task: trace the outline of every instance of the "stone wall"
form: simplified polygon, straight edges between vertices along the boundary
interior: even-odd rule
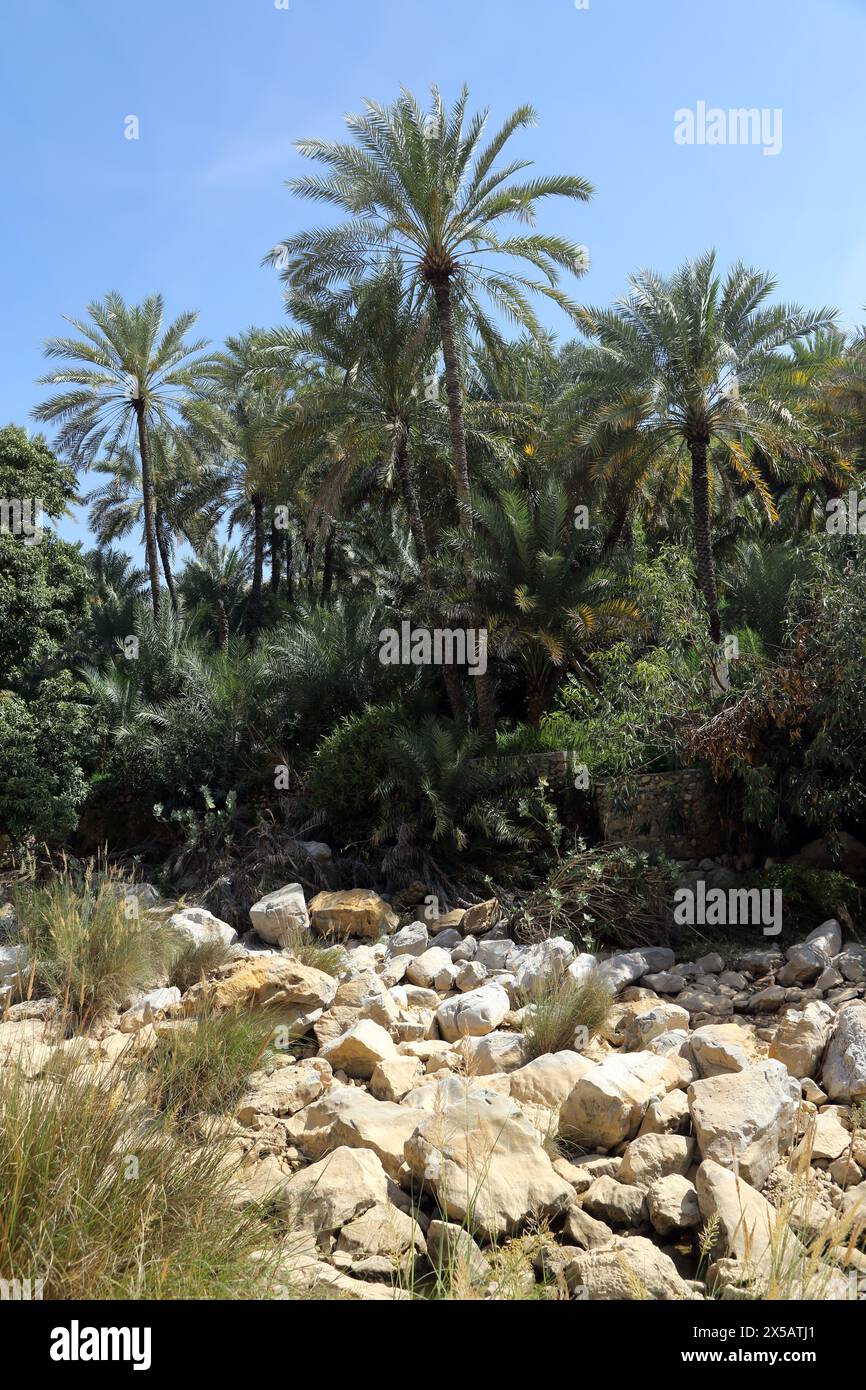
[[[687,769],[660,773],[642,774],[600,783],[597,788],[597,803],[604,840],[616,844],[626,844],[641,850],[661,850],[676,859],[714,857],[737,847],[737,827],[731,818],[726,791],[715,784],[699,769]]]

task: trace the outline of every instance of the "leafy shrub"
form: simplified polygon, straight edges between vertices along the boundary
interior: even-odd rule
[[[309,767],[307,789],[312,805],[327,814],[328,822],[344,844],[369,832],[371,804],[375,790],[388,774],[390,742],[405,720],[405,715],[397,704],[367,705],[360,713],[344,716],[318,745]]]
[[[563,860],[514,915],[513,924],[517,939],[527,941],[541,940],[551,935],[565,935],[586,949],[598,945],[624,949],[664,941],[670,928],[677,867],[661,855],[651,855],[620,847],[589,849],[583,847]]]

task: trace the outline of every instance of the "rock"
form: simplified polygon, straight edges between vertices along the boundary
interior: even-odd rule
[[[155,1016],[160,1015],[166,1010],[181,1002],[181,991],[176,987],[165,987],[149,991],[138,999],[136,1003],[122,1014],[118,1022],[119,1030],[124,1033],[134,1033],[152,1021]]]
[[[474,937],[469,936],[462,939],[451,951],[452,962],[456,964],[474,960],[478,947],[478,942]]]
[[[790,1147],[800,1095],[800,1086],[778,1061],[766,1061],[746,1070],[696,1081],[689,1088],[688,1097],[693,1126],[702,1158],[711,1159],[725,1167],[737,1165],[745,1180],[756,1188],[762,1187],[780,1155]]]
[[[817,1115],[813,1116],[807,1128],[803,1139],[795,1152],[796,1158],[805,1157],[817,1166],[827,1166],[848,1153],[851,1146],[851,1134],[841,1121],[838,1108],[833,1106],[825,1106]]]
[[[844,980],[849,982],[858,983],[866,979],[866,955],[861,948],[850,946],[835,958],[834,964],[841,979],[832,983],[839,984]]]
[[[649,1010],[630,1015],[626,1021],[624,1031],[624,1043],[627,1051],[639,1051],[646,1047],[652,1039],[672,1030],[688,1028],[689,1022],[689,1013],[675,1003],[664,1002]]]
[[[578,1254],[565,1268],[565,1279],[573,1296],[587,1298],[592,1301],[626,1300],[631,1301],[651,1300],[666,1301],[694,1300],[700,1297],[680,1276],[673,1261],[650,1240],[639,1236],[615,1237],[607,1247]]]
[[[355,888],[350,890],[318,893],[309,904],[310,921],[314,930],[321,935],[342,939],[353,937],[375,939],[394,930],[398,924],[398,916],[378,894],[368,889]]]
[[[658,1234],[663,1237],[671,1235],[678,1231],[692,1229],[700,1226],[702,1218],[696,1190],[693,1184],[681,1174],[671,1174],[653,1181],[646,1194],[647,1207],[650,1221]]]
[[[520,962],[515,972],[516,987],[522,992],[531,993],[543,987],[546,983],[563,975],[575,959],[574,945],[564,937],[557,936],[548,938],[530,947]]]
[[[510,1094],[519,1104],[548,1109],[559,1114],[560,1109],[577,1082],[596,1064],[576,1051],[564,1051],[545,1054],[521,1066],[510,1074]]]
[[[431,935],[437,935],[444,931],[449,931],[453,929],[460,930],[467,910],[459,908],[444,914],[428,917],[428,926]]]
[[[460,1288],[462,1275],[470,1285],[483,1284],[489,1276],[490,1270],[487,1259],[468,1231],[458,1224],[439,1220],[431,1220],[426,1236],[428,1258],[434,1270],[447,1278],[448,1282]]]
[[[725,963],[723,958],[718,952],[711,952],[697,960],[695,964],[699,975],[703,975],[720,974],[725,968]]]
[[[822,1069],[822,1086],[831,1100],[852,1103],[866,1098],[866,1002],[849,1002],[839,1010],[836,1025],[828,1043]]]
[[[773,985],[759,991],[752,995],[749,1001],[749,1009],[753,1012],[776,1012],[787,1002],[787,994],[785,988],[780,985]]]
[[[445,1040],[453,1042],[464,1036],[483,1036],[492,1032],[500,1025],[510,1008],[509,996],[501,986],[491,983],[478,989],[447,999],[440,1004],[436,1012],[436,1018],[440,1032]]]
[[[397,1181],[403,1164],[403,1148],[406,1140],[421,1120],[426,1118],[426,1112],[406,1104],[393,1104],[375,1099],[362,1088],[347,1086],[333,1088],[285,1122],[285,1128],[290,1140],[309,1158],[318,1159],[339,1146],[372,1150],[378,1157],[389,1176]]]
[[[460,923],[455,923],[460,929],[464,936],[479,936],[491,930],[499,920],[500,910],[498,900],[494,898],[474,905],[463,913]]]
[[[690,1116],[686,1092],[676,1088],[659,1100],[651,1102],[647,1109],[638,1132],[638,1137],[649,1134],[685,1133],[690,1127]]]
[[[704,1078],[744,1070],[754,1064],[759,1054],[754,1034],[736,1024],[707,1024],[695,1030],[690,1037],[690,1045],[700,1076]]]
[[[674,972],[666,972],[649,973],[643,976],[643,984],[658,994],[668,994],[675,995],[683,991],[686,986],[686,980],[684,976]]]
[[[781,1016],[769,1053],[770,1057],[781,1061],[791,1075],[801,1079],[814,1077],[835,1019],[832,1009],[822,1002],[810,1002],[801,1010],[788,1010]]]
[[[566,1211],[561,1230],[563,1236],[567,1241],[583,1250],[598,1249],[610,1243],[614,1233],[607,1224],[591,1215],[575,1201]],[[601,1179],[596,1179],[583,1190],[593,1186]]]
[[[744,1276],[756,1279],[769,1274],[772,1268],[773,1233],[780,1218],[768,1201],[748,1183],[711,1159],[707,1159],[698,1167],[695,1183],[701,1214],[705,1223],[711,1223],[716,1232],[714,1252],[717,1258],[730,1256],[740,1264]]]
[[[475,960],[462,963],[454,979],[454,985],[460,992],[468,992],[481,986],[487,978],[488,972],[484,966]]]
[[[423,1075],[423,1066],[419,1059],[409,1056],[397,1056],[378,1062],[372,1073],[370,1085],[371,1093],[379,1100],[398,1103],[419,1083]]]
[[[598,965],[599,979],[615,993],[629,985],[637,982],[640,978],[648,973],[668,970],[673,966],[675,958],[673,952],[666,948],[650,948],[617,954]]]
[[[858,882],[866,882],[866,847],[858,839],[843,831],[832,835],[828,834],[808,843],[788,862],[801,863],[813,868],[835,870],[842,873]]]
[[[764,976],[771,973],[781,966],[783,958],[778,950],[768,949],[756,949],[741,955],[736,964],[736,969],[756,977]]]
[[[282,1214],[298,1227],[318,1233],[337,1230],[373,1207],[387,1205],[388,1181],[383,1165],[371,1150],[340,1146],[321,1160],[298,1172],[286,1181],[279,1196],[278,1206]]]
[[[453,978],[453,969],[449,951],[433,945],[409,962],[405,977],[412,983],[424,989],[449,989]]]
[[[418,1222],[391,1203],[371,1205],[362,1215],[343,1225],[335,1248],[335,1259],[342,1255],[348,1257],[346,1268],[350,1270],[362,1261],[378,1258],[385,1259],[387,1274],[393,1275],[395,1268],[405,1269],[411,1277],[413,1251],[416,1256],[427,1254],[427,1245]],[[409,1255],[409,1259],[404,1261],[401,1257]]]
[[[244,1095],[238,1103],[235,1113],[238,1122],[248,1128],[259,1129],[267,1119],[292,1115],[317,1099],[330,1087],[332,1078],[331,1066],[322,1058],[311,1058],[292,1066],[280,1067],[270,1073],[256,1073],[250,1078]]]
[[[477,963],[482,965],[489,971],[500,971],[506,969],[511,955],[515,951],[514,942],[494,939],[480,942],[477,947],[474,959]]]
[[[834,966],[830,966],[821,973],[814,984],[814,988],[821,991],[823,993],[843,984],[844,977]]]
[[[806,938],[806,943],[816,946],[829,957],[835,957],[842,949],[842,932],[839,922],[834,919],[830,919],[811,931]]]
[[[695,988],[684,991],[676,997],[675,1001],[679,1006],[687,1011],[690,1017],[704,1013],[720,1017],[730,1017],[733,1012],[733,1005],[731,1000],[726,996],[700,989]]]
[[[388,1032],[370,1019],[361,1019],[340,1036],[326,1044],[321,1050],[321,1055],[335,1070],[341,1070],[348,1076],[363,1079],[370,1079],[379,1062],[391,1060],[397,1057],[396,1045]]]
[[[337,981],[325,972],[303,965],[287,955],[248,956],[220,967],[211,977],[192,986],[183,997],[183,1009],[189,1015],[208,1009],[218,1012],[256,1007],[273,1010],[292,1032],[306,1032],[319,1014],[331,1004],[337,989]]]
[[[804,943],[790,947],[786,953],[786,964],[777,972],[776,981],[783,986],[807,984],[816,979],[830,964],[828,954],[815,944]]]
[[[250,908],[250,918],[254,929],[262,940],[272,945],[284,946],[290,941],[292,932],[305,932],[309,930],[310,921],[302,887],[297,883],[290,883],[266,895]]]
[[[389,957],[404,955],[415,957],[422,955],[428,949],[429,939],[428,929],[425,923],[417,921],[401,928],[390,937],[387,944],[387,953]]]
[[[190,907],[173,914],[166,925],[194,945],[202,945],[220,941],[226,946],[231,945],[238,941],[238,933],[228,924],[222,921],[204,908]],[[2,964],[0,964],[0,973],[2,973]]]
[[[577,1082],[560,1110],[560,1133],[565,1137],[573,1137],[579,1142],[609,1149],[634,1136],[650,1103],[661,1098],[678,1085],[679,1073],[676,1063],[670,1059],[657,1057],[647,1051],[622,1055],[611,1055],[585,1073]]]
[[[447,1218],[467,1225],[490,1241],[518,1232],[530,1217],[539,1219],[554,1218],[573,1201],[572,1187],[555,1173],[548,1155],[539,1143],[534,1129],[510,1098],[467,1088],[460,1102],[444,1105],[440,1113],[426,1115],[404,1145],[405,1161],[415,1177],[430,1187]]]
[[[636,1138],[629,1143],[617,1174],[617,1181],[646,1190],[658,1180],[673,1175],[683,1176],[692,1165],[695,1143],[693,1139],[671,1134],[646,1134]]]
[[[611,1177],[598,1177],[584,1193],[582,1199],[583,1208],[592,1217],[613,1226],[637,1227],[647,1220],[646,1195],[644,1190],[635,1186],[626,1185]]]
[[[525,1059],[525,1048],[522,1033],[495,1032],[485,1036],[467,1036],[462,1039],[460,1046],[466,1065],[467,1074],[473,1076],[486,1076],[494,1074],[513,1072],[515,1068],[521,1067]]]

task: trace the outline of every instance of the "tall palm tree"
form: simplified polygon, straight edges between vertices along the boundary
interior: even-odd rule
[[[180,583],[182,597],[188,611],[194,614],[196,619],[203,618],[208,627],[212,629],[218,649],[228,651],[231,624],[240,612],[244,597],[246,571],[242,556],[234,547],[221,544],[210,537],[194,554],[183,570]]]
[[[645,270],[631,279],[631,291],[609,310],[589,308],[580,312],[585,332],[596,341],[579,356],[579,383],[567,393],[567,403],[576,416],[575,436],[588,458],[590,474],[614,476],[623,469],[637,487],[652,471],[689,467],[694,541],[698,579],[708,613],[711,641],[720,643],[721,629],[711,537],[710,467],[728,468],[761,496],[770,515],[776,512],[765,472],[794,462],[820,468],[817,434],[808,417],[802,370],[789,353],[793,343],[832,325],[836,312],[825,308],[810,313],[794,305],[766,305],[776,284],[769,276],[736,264],[723,280],[717,275],[715,253],[711,252],[665,278]]]
[[[340,226],[301,233],[282,241],[268,256],[290,283],[327,285],[359,275],[396,247],[410,275],[435,302],[444,364],[464,576],[470,600],[475,594],[472,536],[473,522],[464,415],[464,391],[460,344],[461,324],[473,327],[489,346],[502,341],[479,296],[486,296],[499,311],[535,332],[540,331],[528,295],[539,292],[570,311],[572,306],[557,285],[561,268],[580,275],[586,267],[586,252],[563,237],[506,230],[510,221],[532,226],[539,201],[554,194],[587,201],[594,190],[577,176],[553,175],[522,181],[514,179],[531,161],[496,162],[513,133],[537,121],[531,106],[518,107],[485,146],[482,142],[489,114],[485,110],[467,119],[468,92],[465,87],[449,112],[435,86],[429,112],[405,89],[389,108],[367,101],[364,112],[346,117],[355,144],[312,140],[299,141],[299,152],[326,165],[327,173],[291,179],[289,186],[295,193],[336,206],[352,219]],[[495,738],[495,712],[487,675],[476,679],[479,725],[486,742]],[[523,261],[544,277],[530,280],[510,266]],[[484,262],[493,256],[505,256],[507,267],[495,271]]]
[[[65,359],[71,364],[43,377],[40,384],[69,386],[37,407],[33,412],[38,421],[59,422],[58,446],[69,451],[74,462],[87,468],[93,464],[104,446],[109,455],[116,454],[135,435],[139,454],[147,565],[154,613],[159,609],[159,574],[151,444],[151,436],[158,428],[169,440],[179,435],[192,406],[201,391],[209,359],[203,355],[207,340],[188,341],[187,336],[198,315],[185,311],[165,328],[163,296],[151,295],[139,305],[127,305],[119,294],[111,291],[104,300],[87,305],[88,320],[67,319],[79,336],[49,338],[44,349],[47,358]]]

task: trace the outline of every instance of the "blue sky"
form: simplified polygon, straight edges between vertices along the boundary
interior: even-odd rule
[[[0,220],[0,423],[24,422],[43,395],[41,342],[93,299],[116,287],[129,301],[160,289],[171,313],[196,307],[202,333],[215,341],[248,325],[274,323],[282,314],[278,280],[260,258],[281,237],[322,217],[319,211],[290,197],[282,182],[301,167],[292,142],[302,136],[339,137],[344,112],[357,109],[365,95],[387,102],[403,83],[421,95],[436,80],[450,98],[465,79],[475,106],[490,105],[493,122],[527,100],[538,109],[539,126],[515,139],[516,152],[534,158],[540,171],[578,172],[597,187],[592,205],[548,204],[544,226],[588,245],[592,269],[571,291],[582,302],[604,303],[623,290],[628,273],[646,265],[665,271],[714,244],[723,262],[739,258],[775,273],[781,299],[838,306],[843,324],[861,323],[866,299],[866,81],[866,0],[590,0],[586,10],[564,0],[289,0],[288,10],[264,0],[4,0],[0,82],[0,144],[5,192]],[[681,146],[674,141],[674,112],[703,100],[709,107],[782,109],[783,141],[777,157],[752,146]],[[124,138],[124,120],[134,114],[141,124],[138,141]],[[64,535],[87,539],[80,519],[62,524]],[[547,321],[567,334],[568,322],[553,308]]]

